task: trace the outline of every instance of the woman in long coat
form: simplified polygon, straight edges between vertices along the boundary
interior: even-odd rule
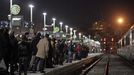
[[[43,39],[41,39],[37,45],[37,49],[38,49],[36,56],[37,57],[44,59],[48,56],[49,44],[48,40],[45,36]]]
[[[41,39],[37,45],[37,51],[38,49],[35,60],[33,64],[34,66],[33,71],[34,73],[37,69],[37,66],[40,60],[39,69],[39,71],[42,73],[44,73],[45,59],[46,58],[48,57],[49,43],[47,34],[45,37]]]

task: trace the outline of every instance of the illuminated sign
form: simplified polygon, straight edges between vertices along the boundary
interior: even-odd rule
[[[13,6],[12,4],[11,10],[11,14],[16,15],[18,15],[20,12],[20,6],[15,4]]]

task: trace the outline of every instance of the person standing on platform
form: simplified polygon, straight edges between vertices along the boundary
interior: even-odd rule
[[[5,49],[5,40],[3,35],[3,31],[4,31],[1,27],[0,30],[0,63],[3,58],[4,53]]]
[[[18,56],[18,42],[14,35],[14,31],[12,31],[9,33],[9,37],[11,46],[11,54],[10,59],[11,57],[11,64],[10,62],[11,66],[11,71],[13,75],[14,73],[14,71],[17,70],[17,66]]]
[[[60,43],[58,50],[59,48],[59,64],[62,65],[63,65],[64,57],[64,50],[65,44],[65,40],[62,40]]]
[[[39,33],[37,33],[35,37],[33,39],[30,45],[30,48],[32,52],[32,57],[30,62],[30,66],[29,68],[31,71],[33,67],[33,63],[35,59],[37,51],[38,51],[37,48],[37,46],[36,46],[40,40],[41,38],[41,34]]]
[[[52,61],[55,66],[56,64],[56,39],[53,37],[51,41],[52,46],[53,50],[52,56],[53,54],[52,58],[53,56],[53,61]]]
[[[46,62],[46,67],[49,68],[54,68],[52,60],[53,56],[53,49],[52,44],[51,40],[52,42],[51,38],[48,37],[49,44],[49,48],[48,55]]]
[[[19,50],[18,54],[19,58],[18,63],[19,61],[19,75],[21,75],[22,72],[24,72],[24,75],[27,75],[28,68],[29,62],[29,58],[30,46],[28,41],[26,37],[26,35],[22,35],[22,38],[20,42],[19,40],[18,46],[18,50]]]
[[[80,60],[81,58],[81,51],[82,49],[81,44],[78,43],[76,47],[76,59]]]
[[[45,63],[46,60],[44,60],[48,57],[49,45],[49,41],[48,40],[49,36],[47,33],[44,38],[40,39],[40,40],[37,45],[37,50],[38,50],[33,64],[34,66],[33,67],[33,71],[34,73],[37,69],[38,63],[39,65],[39,71],[42,73],[46,72],[44,71]],[[40,60],[40,65],[39,63]]]
[[[73,52],[74,50],[73,45],[71,40],[68,44],[68,61],[66,62],[71,63],[72,63],[73,57]]]

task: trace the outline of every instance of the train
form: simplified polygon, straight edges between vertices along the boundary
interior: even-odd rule
[[[134,25],[132,26],[131,27],[123,36],[118,42],[118,45],[117,54],[121,56],[130,61],[134,61]]]

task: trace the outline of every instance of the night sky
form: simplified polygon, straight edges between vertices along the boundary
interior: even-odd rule
[[[29,20],[29,9],[28,4],[30,4],[30,3],[35,5],[34,12],[34,20],[33,20],[35,24],[42,23],[43,23],[43,14],[42,16],[43,11],[46,11],[48,14],[47,19],[48,17],[48,19],[47,23],[49,24],[51,23],[51,19],[52,17],[56,17],[58,21],[57,20],[57,24],[59,21],[63,21],[63,22],[71,27],[75,27],[79,28],[80,31],[89,32],[88,29],[90,29],[92,25],[95,21],[102,20],[103,20],[111,24],[114,24],[113,21],[115,17],[115,16],[120,15],[125,17],[127,22],[131,24],[134,23],[134,1],[132,0],[13,0],[13,3],[19,4],[21,7],[21,15],[24,15],[25,20]],[[7,20],[7,16],[9,12],[9,0],[0,0],[0,20]]]

